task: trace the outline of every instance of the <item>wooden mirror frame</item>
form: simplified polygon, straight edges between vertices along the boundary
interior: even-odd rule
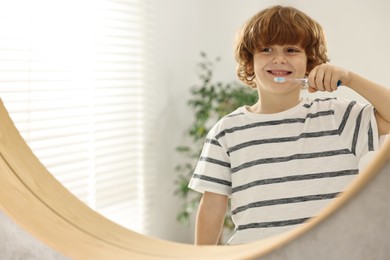
[[[390,148],[390,140],[387,140],[375,157],[359,175],[346,192],[341,195],[339,199],[334,201],[317,216],[298,228],[281,235],[243,245],[229,246],[196,246],[171,242],[145,236],[127,229],[107,219],[87,206],[73,195],[53,177],[32,152],[14,125],[3,103],[0,100],[0,115],[1,119],[0,136],[0,210],[33,236],[58,252],[73,259],[175,259],[246,259],[251,258],[276,259],[285,253],[291,255],[298,252],[303,255],[301,259],[310,259],[304,257],[307,252],[317,254],[321,246],[329,256],[332,245],[322,243],[332,238],[332,234],[325,235],[326,230],[334,231],[326,225],[330,225],[336,230],[341,228],[331,222],[341,222],[337,217],[348,216],[361,210],[362,216],[369,216],[371,210],[366,207],[375,206],[380,219],[372,225],[373,229],[362,228],[369,232],[381,232],[376,240],[372,237],[367,241],[363,239],[361,243],[369,243],[374,246],[379,245],[390,238],[389,226],[390,212],[385,200],[378,200],[374,203],[363,203],[365,191],[372,193],[369,189],[373,184],[383,186],[370,188],[381,191],[388,195],[387,191],[390,186],[390,166],[389,162]],[[316,241],[317,250],[301,249],[308,241]],[[342,239],[346,243],[351,243],[349,238],[347,233]],[[352,211],[344,215],[346,206],[351,206]],[[317,240],[325,233],[324,240]],[[388,220],[383,227],[381,222]],[[351,225],[357,220],[352,218]],[[382,247],[378,250],[390,250]],[[341,225],[347,227],[345,221]],[[367,218],[362,221],[372,221]]]

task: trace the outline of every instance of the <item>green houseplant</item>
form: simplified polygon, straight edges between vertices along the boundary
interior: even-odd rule
[[[223,116],[246,104],[254,104],[257,99],[257,92],[250,88],[235,81],[229,82],[213,81],[213,74],[215,66],[220,60],[218,57],[211,61],[207,56],[205,52],[200,52],[201,61],[197,64],[199,83],[193,86],[191,90],[191,97],[188,102],[189,107],[193,110],[194,114],[193,122],[185,133],[191,144],[179,146],[175,149],[183,156],[183,162],[176,166],[175,170],[179,173],[175,183],[177,186],[175,190],[175,195],[183,199],[183,204],[181,209],[177,216],[177,220],[184,225],[188,225],[191,215],[196,210],[202,195],[188,188],[188,184],[194,171],[201,152],[206,135],[212,126]],[[230,215],[226,215],[224,226],[228,229],[233,229],[233,224],[230,218]]]

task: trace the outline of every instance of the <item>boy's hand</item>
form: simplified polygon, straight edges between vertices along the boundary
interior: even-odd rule
[[[349,73],[347,70],[328,64],[322,64],[315,67],[308,75],[309,85],[308,92],[313,93],[318,91],[325,92],[332,92],[337,90],[338,88],[337,82],[340,80],[342,83],[342,85],[348,85],[349,81],[350,81],[349,77]]]

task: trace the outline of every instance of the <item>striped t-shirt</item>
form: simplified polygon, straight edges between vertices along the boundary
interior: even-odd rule
[[[327,99],[304,99],[296,106],[289,110],[274,114],[258,114],[249,112],[245,107],[241,107],[221,119],[208,133],[200,158],[190,183],[189,187],[200,192],[207,191],[230,196],[232,219],[235,224],[235,231],[228,244],[236,244],[245,243],[275,235],[293,228],[314,216],[344,189],[358,173],[359,159],[369,151],[377,150],[379,139],[373,106],[335,98]]]

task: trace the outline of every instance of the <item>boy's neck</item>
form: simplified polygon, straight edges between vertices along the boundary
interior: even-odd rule
[[[292,96],[290,95],[282,96],[284,95],[278,96],[269,96],[259,95],[259,99],[257,103],[250,107],[249,106],[249,111],[253,113],[264,114],[270,114],[279,113],[285,111],[294,107],[300,103],[301,99],[300,95],[296,95]]]

